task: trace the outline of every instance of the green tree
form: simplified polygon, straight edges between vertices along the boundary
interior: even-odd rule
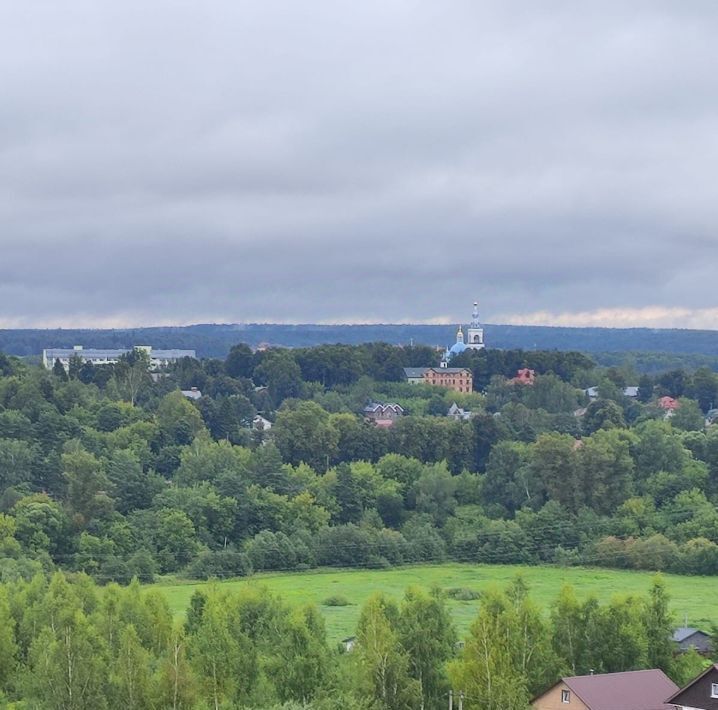
[[[610,399],[596,399],[589,404],[584,415],[582,425],[584,430],[588,435],[601,429],[622,428],[626,427],[623,411],[620,406]]]
[[[111,484],[105,473],[101,462],[92,454],[77,446],[62,455],[62,464],[64,476],[67,482],[67,495],[69,505],[74,514],[76,524],[80,527],[85,527],[92,519],[110,516],[113,506],[113,502],[110,496]]]
[[[216,710],[225,703],[234,702],[241,697],[246,695],[255,681],[257,669],[256,653],[249,638],[239,630],[237,620],[233,619],[225,597],[213,589],[208,595],[199,626],[196,631],[189,639],[189,651],[190,661],[196,673],[206,701]]]
[[[406,591],[401,608],[398,629],[399,642],[408,656],[410,674],[419,684],[422,700],[422,707],[427,708],[439,707],[442,703],[442,698],[448,689],[448,679],[445,672],[445,664],[453,655],[457,638],[451,617],[440,591],[435,589],[430,597],[418,589],[411,588]]]
[[[38,457],[36,449],[30,444],[22,440],[6,439],[0,438],[0,490],[22,483],[30,482],[33,477],[33,470]]]
[[[456,482],[447,469],[446,464],[442,462],[431,466],[427,466],[414,486],[414,498],[416,510],[421,513],[425,513],[432,516],[434,523],[438,526],[442,526],[454,511],[456,507]]]
[[[500,441],[492,448],[488,461],[481,491],[482,498],[485,504],[507,516],[511,516],[524,505],[534,505],[542,499],[540,478],[529,475],[528,469],[529,457],[528,445],[521,442],[509,441]]]
[[[118,390],[123,398],[134,406],[140,393],[150,384],[149,372],[150,362],[149,354],[143,349],[136,348],[121,356],[119,360],[114,366],[114,373],[113,377]]]
[[[563,506],[572,511],[577,511],[584,502],[585,493],[579,475],[576,459],[576,442],[572,436],[554,433],[547,433],[540,436],[530,450],[530,473],[543,483],[549,498],[558,502]]]
[[[107,476],[113,487],[116,498],[117,509],[124,514],[134,510],[148,507],[154,496],[165,487],[163,479],[155,474],[143,471],[141,463],[137,455],[129,449],[122,449],[114,451],[107,464]]]
[[[667,674],[671,675],[673,667],[674,650],[672,638],[674,629],[674,619],[669,609],[669,598],[665,584],[661,577],[657,576],[653,580],[645,606],[644,613],[645,632],[647,637],[647,664],[649,668],[659,668]]]
[[[27,695],[45,710],[86,710],[90,708],[100,710],[107,707],[107,664],[106,650],[99,636],[83,612],[78,610],[72,615],[63,614],[64,618],[60,624],[53,627],[46,627],[37,635],[30,649],[28,663],[31,673],[28,677]]]
[[[584,493],[586,504],[599,513],[610,514],[629,497],[632,492],[634,465],[630,452],[630,444],[635,441],[627,432],[617,429],[600,430],[583,440],[582,445],[577,452],[579,476]]]
[[[327,471],[328,462],[335,458],[338,434],[332,425],[329,414],[317,404],[310,401],[298,403],[295,407],[282,409],[277,416],[276,422],[272,430],[275,442],[285,462],[296,466],[303,462],[318,471]]]
[[[52,370],[53,375],[59,380],[63,382],[68,382],[68,376],[67,372],[62,364],[59,359],[55,359]]]
[[[671,418],[671,425],[676,428],[685,431],[703,431],[705,424],[705,417],[699,406],[697,401],[683,397],[678,400],[680,405]]]
[[[161,400],[157,412],[157,419],[162,437],[166,443],[183,445],[190,444],[198,434],[204,430],[203,420],[197,408],[191,403],[177,390],[168,394]]]
[[[254,355],[250,347],[243,343],[241,343],[232,347],[224,363],[224,369],[230,377],[237,378],[251,378],[254,365]]]
[[[270,660],[267,669],[276,687],[279,698],[282,702],[294,701],[309,703],[326,684],[330,673],[330,657],[325,636],[324,620],[319,612],[313,607],[306,607],[292,612],[276,642],[273,656]]]
[[[486,594],[476,620],[472,623],[462,656],[449,665],[449,675],[453,687],[464,691],[468,697],[464,706],[470,710],[524,710],[529,706],[530,696],[527,679],[516,666],[514,657],[508,645],[509,632],[506,621],[506,598],[495,591],[491,591]]]
[[[14,681],[18,656],[18,648],[15,637],[15,624],[10,609],[7,591],[4,587],[0,587],[0,691],[6,691]]]
[[[197,706],[197,680],[187,659],[187,641],[179,628],[173,632],[164,655],[161,661],[154,682],[155,690],[155,706],[162,710],[194,710]]]
[[[708,367],[702,367],[695,371],[692,378],[691,394],[697,401],[702,411],[706,412],[718,404],[718,379],[715,374]]]
[[[585,628],[581,605],[578,601],[572,587],[564,585],[555,604],[551,608],[552,644],[555,653],[564,660],[572,675],[577,675],[583,671],[582,662],[584,655],[584,640]]]
[[[34,551],[44,551],[53,554],[59,554],[67,544],[69,536],[69,522],[61,506],[44,493],[37,493],[30,496],[24,497],[15,504],[11,511],[15,519],[16,526],[15,537],[27,548]]]
[[[130,710],[143,710],[150,706],[150,655],[142,646],[134,626],[128,625],[120,632],[118,653],[112,664],[112,691],[113,705],[119,708]]]
[[[279,406],[285,399],[301,397],[305,389],[300,368],[290,352],[282,349],[275,349],[267,352],[261,362],[254,370],[253,377],[257,382],[267,385],[269,394],[275,406]]]
[[[638,385],[638,400],[643,403],[647,403],[653,398],[653,381],[649,375],[644,374],[639,378]]]
[[[418,682],[411,678],[409,657],[400,644],[396,630],[396,626],[399,614],[395,605],[380,594],[376,594],[369,598],[362,608],[357,629],[357,668],[359,688],[362,695],[370,699],[376,707],[385,710],[407,710],[419,706],[421,695],[421,690]]]

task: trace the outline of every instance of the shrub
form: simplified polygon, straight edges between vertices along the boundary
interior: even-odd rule
[[[607,536],[595,542],[590,553],[587,557],[587,561],[591,561],[599,566],[618,568],[630,567],[629,553],[635,541],[631,536],[625,540],[614,536]]]
[[[282,532],[275,533],[266,530],[259,533],[247,543],[245,550],[253,568],[257,570],[291,570],[295,568],[298,562],[296,549],[291,540]]]
[[[351,523],[322,529],[318,534],[316,547],[318,564],[330,566],[362,566],[367,564],[372,552],[372,539],[369,531]]]
[[[152,583],[157,569],[157,565],[151,553],[145,548],[141,548],[134,553],[129,559],[127,565],[131,576],[136,577],[141,583]]]
[[[704,538],[695,538],[682,545],[680,549],[681,554],[679,565],[679,571],[689,574],[708,575],[718,574],[718,545]]]
[[[426,522],[425,524],[410,524],[405,526],[402,532],[408,543],[407,556],[407,560],[416,562],[429,561],[440,562],[445,560],[446,556],[446,543],[435,528]]]
[[[384,557],[380,555],[370,555],[366,563],[368,568],[375,569],[388,569],[392,567],[392,564]]]
[[[232,549],[225,549],[216,551],[205,550],[194,559],[186,569],[186,575],[193,579],[201,579],[205,580],[214,577],[221,578],[247,576],[252,573],[252,565],[247,555]]]
[[[468,588],[450,588],[445,590],[446,596],[457,601],[470,601],[478,599],[482,596],[479,591]]]
[[[656,534],[649,537],[637,539],[628,552],[630,562],[634,568],[659,571],[669,569],[676,565],[678,558],[678,546],[661,534]]]
[[[322,603],[324,606],[335,607],[340,607],[349,606],[350,604],[347,598],[341,595],[333,595],[326,598]]]
[[[125,585],[129,584],[132,578],[132,574],[127,563],[115,554],[107,557],[102,565],[101,572],[95,575],[101,583],[115,582],[121,585]]]
[[[560,545],[553,551],[553,562],[558,565],[564,567],[578,566],[578,565],[582,564],[582,557],[579,551],[575,549],[566,549]]]

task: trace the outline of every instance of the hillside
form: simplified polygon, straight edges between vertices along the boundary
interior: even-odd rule
[[[594,595],[600,602],[607,602],[618,595],[643,595],[650,586],[653,576],[651,572],[544,566],[441,564],[411,566],[385,570],[337,570],[325,569],[303,573],[259,574],[246,581],[238,579],[222,582],[220,586],[232,589],[245,585],[265,587],[292,604],[316,604],[325,617],[329,642],[336,642],[354,633],[362,604],[375,592],[382,592],[399,601],[408,587],[417,586],[429,591],[434,585],[446,590],[457,589],[480,593],[492,587],[504,588],[519,573],[528,584],[533,598],[545,610],[553,604],[563,585],[572,585],[582,600]],[[687,618],[690,624],[708,628],[718,613],[718,577],[686,577],[668,574],[663,576],[671,598],[671,608],[677,619]],[[152,586],[164,593],[175,616],[184,614],[194,591],[209,583],[179,583],[168,580]],[[460,634],[464,636],[477,613],[480,600],[448,599],[447,603]],[[350,603],[345,606],[329,606],[322,604],[329,596],[343,596]]]
[[[455,326],[419,325],[327,325],[237,324],[233,325],[200,324],[180,327],[158,327],[98,330],[86,329],[0,329],[0,351],[17,356],[39,355],[43,348],[79,345],[101,347],[126,347],[139,344],[150,344],[157,348],[195,348],[199,357],[224,357],[232,345],[242,342],[255,346],[265,343],[290,347],[301,347],[327,343],[387,342],[393,344],[407,344],[446,345],[454,342]],[[489,347],[506,349],[571,350],[589,353],[639,352],[681,354],[686,353],[718,356],[718,331],[641,329],[569,328],[487,324],[485,328],[486,340]]]

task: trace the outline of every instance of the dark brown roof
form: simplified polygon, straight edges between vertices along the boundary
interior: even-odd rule
[[[570,677],[562,679],[569,689],[591,710],[671,710],[673,706],[664,702],[679,689],[660,669]]]
[[[718,663],[711,665],[685,686],[677,691],[667,698],[670,702],[682,695],[684,691],[688,689],[702,679],[708,674],[713,671],[718,671]]]

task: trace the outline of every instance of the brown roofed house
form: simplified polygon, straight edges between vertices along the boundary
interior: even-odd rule
[[[686,686],[676,692],[668,698],[669,707],[679,710],[718,710],[718,664],[713,664]]]
[[[570,677],[564,678],[532,701],[532,709],[537,710],[673,710],[674,706],[666,702],[667,698],[677,690],[677,686],[660,670],[635,671]]]

